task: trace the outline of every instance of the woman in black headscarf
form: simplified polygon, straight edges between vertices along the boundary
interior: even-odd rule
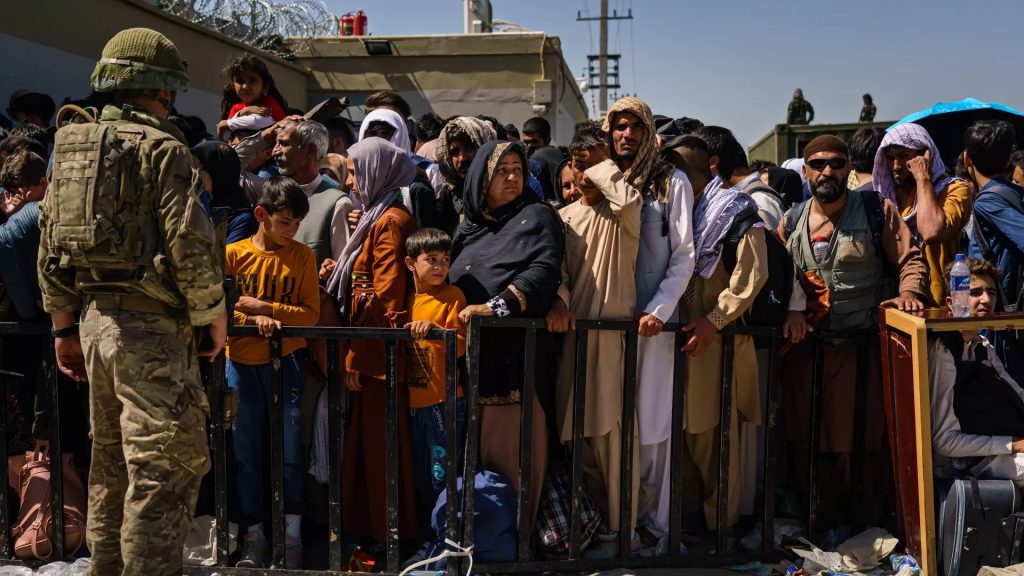
[[[450,281],[462,290],[469,304],[460,315],[464,322],[474,315],[542,318],[549,310],[560,283],[563,242],[562,224],[556,212],[527,189],[528,165],[522,146],[502,141],[491,141],[480,147],[467,173],[463,195],[465,219],[458,227],[453,244]],[[517,330],[494,329],[481,332],[479,361],[480,431],[480,466],[507,476],[518,491],[520,422],[521,414],[524,342],[523,334]],[[529,526],[533,526],[547,463],[548,429],[545,413],[552,414],[550,403],[544,410],[537,398],[547,398],[552,392],[551,381],[555,372],[548,341],[538,343],[536,367],[537,396],[534,400],[533,437],[530,453],[532,465],[530,499],[533,507]]]
[[[211,209],[225,208],[227,223],[227,231],[224,243],[229,244],[252,236],[257,230],[259,225],[253,214],[251,205],[240,184],[241,164],[235,150],[225,143],[213,140],[209,140],[200,143],[190,149],[205,173],[204,186],[209,196]],[[219,221],[218,211],[212,210],[215,223]]]

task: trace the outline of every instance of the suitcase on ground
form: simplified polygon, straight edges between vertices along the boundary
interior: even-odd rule
[[[982,566],[1003,567],[1019,562],[1021,541],[1024,536],[1024,516],[1021,512],[1021,497],[1015,484],[1009,480],[981,480],[970,478],[954,480],[941,507],[939,532],[942,563],[945,576],[975,576]]]

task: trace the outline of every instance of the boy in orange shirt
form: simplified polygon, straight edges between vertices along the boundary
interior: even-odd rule
[[[254,214],[260,225],[255,235],[227,246],[225,275],[233,276],[241,296],[233,309],[235,325],[257,325],[261,336],[268,337],[283,326],[312,326],[318,323],[320,308],[318,281],[314,252],[305,245],[293,240],[302,219],[309,210],[308,200],[300,187],[288,177],[273,177],[265,183]],[[237,567],[264,567],[267,545],[263,524],[264,481],[267,450],[263,444],[267,424],[271,389],[271,371],[269,346],[265,337],[229,337],[227,347],[227,384],[239,393],[238,416],[234,424],[233,442],[236,471],[235,483],[239,496],[243,525],[249,526],[243,538],[242,554]],[[284,409],[284,491],[286,524],[285,567],[291,570],[301,568],[301,523],[303,472],[300,405],[304,384],[305,339],[285,338],[282,343],[281,362]]]
[[[466,298],[460,289],[447,283],[451,254],[451,238],[443,231],[431,228],[422,228],[407,238],[405,263],[413,275],[416,293],[412,307],[412,322],[406,325],[417,340],[410,347],[407,371],[412,419],[414,480],[421,516],[428,519],[438,495],[445,487],[445,463],[447,433],[444,406],[446,395],[446,356],[443,340],[422,340],[431,328],[457,329],[457,357],[463,357],[465,353],[465,328],[459,320],[458,314],[466,305]],[[463,453],[465,402],[461,385],[457,384],[457,416],[456,433],[459,457]]]

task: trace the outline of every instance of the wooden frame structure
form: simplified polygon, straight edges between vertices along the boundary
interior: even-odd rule
[[[891,309],[882,309],[879,314],[885,408],[889,441],[897,493],[897,518],[900,533],[910,553],[918,559],[923,574],[939,574],[940,559],[936,553],[937,528],[932,455],[932,431],[928,352],[930,334],[938,332],[990,329],[995,330],[1024,329],[1024,313],[1000,314],[978,318],[953,318],[948,310],[931,309],[919,314],[911,314]]]

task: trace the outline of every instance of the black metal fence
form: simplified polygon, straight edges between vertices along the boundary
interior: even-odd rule
[[[514,562],[474,563],[474,572],[499,573],[597,570],[616,567],[691,567],[718,566],[779,557],[774,545],[774,490],[778,470],[779,374],[779,348],[784,343],[778,328],[730,327],[723,331],[717,518],[716,553],[683,555],[680,548],[683,532],[683,385],[687,355],[681,351],[687,337],[676,324],[663,327],[676,335],[672,402],[670,522],[666,557],[638,557],[630,554],[634,521],[631,514],[633,434],[622,433],[621,461],[619,557],[611,560],[590,560],[582,558],[581,507],[584,494],[582,456],[588,334],[593,331],[615,331],[626,335],[621,421],[623,431],[633,430],[636,420],[637,363],[638,334],[635,322],[576,320],[576,360],[571,451],[572,484],[570,550],[566,560],[535,560],[531,555],[534,526],[529,525],[531,466],[529,451],[534,415],[533,400],[537,393],[533,377],[537,359],[537,333],[547,329],[543,320],[474,318],[470,325],[467,358],[469,380],[466,384],[466,442],[464,470],[456,471],[457,434],[448,434],[445,459],[447,502],[458,502],[457,476],[465,477],[460,506],[447,506],[447,538],[469,549],[475,542],[474,523],[462,521],[475,516],[474,481],[478,465],[480,421],[478,386],[480,375],[480,336],[482,330],[518,330],[524,336],[520,470],[518,498],[518,556]],[[272,388],[269,414],[271,479],[272,493],[283,494],[283,412],[281,356],[282,338],[296,337],[326,340],[329,425],[328,562],[329,574],[340,572],[348,565],[343,546],[341,467],[343,406],[340,354],[342,340],[359,339],[383,340],[385,344],[386,378],[387,547],[386,572],[396,575],[400,570],[398,519],[398,356],[401,343],[412,339],[408,330],[378,328],[286,327],[270,337]],[[727,523],[729,461],[735,338],[740,335],[761,337],[769,342],[767,400],[764,404],[763,464],[757,489],[758,515],[763,527],[760,552],[729,552]],[[215,502],[217,567],[186,566],[185,574],[264,574],[265,570],[228,567],[228,467],[224,418],[225,368],[223,355],[215,363],[206,385],[212,412],[209,429]],[[822,349],[831,337],[858,337],[860,353],[866,353],[865,336],[818,331],[814,334],[813,393],[809,431],[812,448],[806,521],[812,537],[817,531],[817,450],[822,410]],[[446,353],[446,429],[456,431],[456,331],[433,329],[427,339],[443,341]],[[57,374],[50,379],[45,405],[49,413],[50,453],[61,454]],[[272,510],[272,565],[282,566],[284,554],[284,498],[273,498]],[[0,490],[0,549],[0,565],[21,563],[12,559],[7,490]],[[48,334],[49,325],[0,323],[0,340],[27,334]],[[62,510],[61,459],[54,457],[51,475],[53,510]],[[54,557],[63,557],[62,514],[54,514]],[[856,423],[864,422],[864,378],[857,379]],[[255,326],[232,326],[231,336],[259,336]],[[462,567],[459,558],[448,558],[448,574],[456,576]],[[6,433],[6,415],[0,410],[0,433]],[[6,462],[6,442],[0,442],[0,461]],[[5,380],[0,377],[0,397],[6,398]],[[860,432],[857,449],[864,450]]]

